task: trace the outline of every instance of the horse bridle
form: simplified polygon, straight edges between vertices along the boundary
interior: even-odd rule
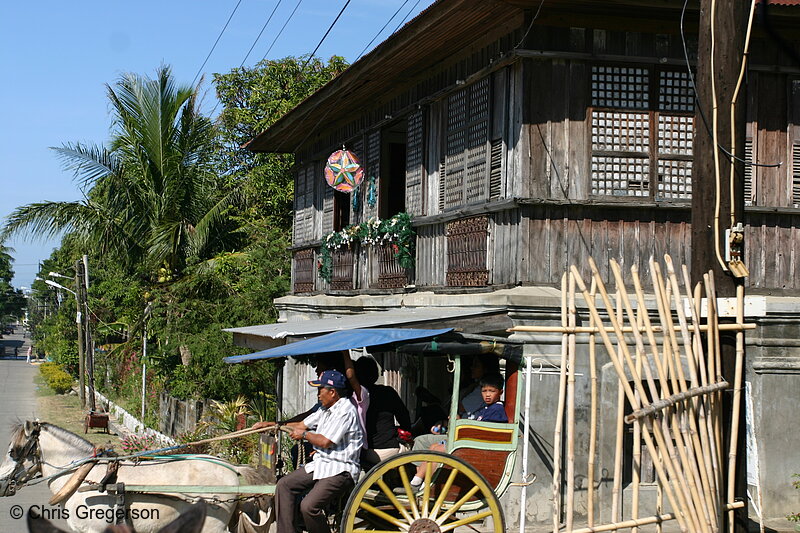
[[[39,443],[39,437],[41,424],[37,422],[33,422],[33,428],[28,436],[26,441],[17,457],[15,459],[15,465],[13,471],[6,477],[0,480],[0,495],[9,496],[14,495],[19,487],[24,486],[27,482],[36,477],[41,475],[41,457]],[[25,459],[32,458],[32,465],[26,469],[25,465]]]

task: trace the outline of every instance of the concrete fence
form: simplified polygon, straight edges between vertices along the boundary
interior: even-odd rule
[[[109,413],[116,417],[118,425],[122,426],[132,433],[154,437],[163,446],[172,446],[178,444],[174,439],[156,430],[146,427],[144,423],[132,415],[126,410],[119,406],[99,392],[95,391],[95,398],[97,403],[104,406]],[[87,387],[87,395],[89,393]]]

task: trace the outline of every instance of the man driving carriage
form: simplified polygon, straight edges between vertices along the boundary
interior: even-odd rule
[[[294,531],[295,508],[298,496],[308,491],[300,504],[300,512],[308,533],[330,533],[324,511],[338,496],[352,490],[360,470],[359,458],[364,439],[356,408],[346,397],[347,380],[341,372],[327,369],[317,380],[309,381],[310,385],[318,388],[318,396],[321,407],[303,420],[286,424],[291,430],[291,438],[300,441],[305,440],[313,445],[315,452],[311,461],[278,481],[275,494],[277,524],[279,533],[286,533]]]

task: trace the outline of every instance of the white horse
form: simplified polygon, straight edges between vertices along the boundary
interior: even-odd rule
[[[73,492],[69,485],[76,484],[76,476],[87,474],[82,484],[99,483],[107,473],[104,458],[92,467],[92,462],[80,464],[96,454],[92,444],[79,436],[52,424],[28,421],[14,428],[8,454],[0,467],[0,496],[13,495],[16,489],[40,474],[47,479],[51,493],[68,498],[52,513],[58,518],[65,518],[69,527],[75,532],[100,533],[120,517],[138,533],[155,533],[186,510],[201,496],[209,505],[202,533],[222,533],[233,527],[254,520],[241,520],[243,513],[235,494],[205,494],[125,493],[121,501],[116,494],[94,490]],[[188,455],[177,458],[157,458],[138,461],[120,460],[115,482],[131,485],[177,485],[232,486],[258,483],[258,476],[253,468],[232,465],[216,457]]]

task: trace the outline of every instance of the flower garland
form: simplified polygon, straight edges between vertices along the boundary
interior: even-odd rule
[[[388,219],[383,220],[374,218],[357,225],[350,225],[337,232],[332,232],[323,237],[321,244],[321,257],[318,267],[320,277],[327,282],[331,280],[333,269],[331,252],[346,247],[350,247],[354,242],[358,242],[365,246],[374,246],[391,245],[392,249],[400,267],[407,269],[413,268],[415,261],[414,256],[416,235],[411,223],[411,216],[407,213],[400,213]]]

